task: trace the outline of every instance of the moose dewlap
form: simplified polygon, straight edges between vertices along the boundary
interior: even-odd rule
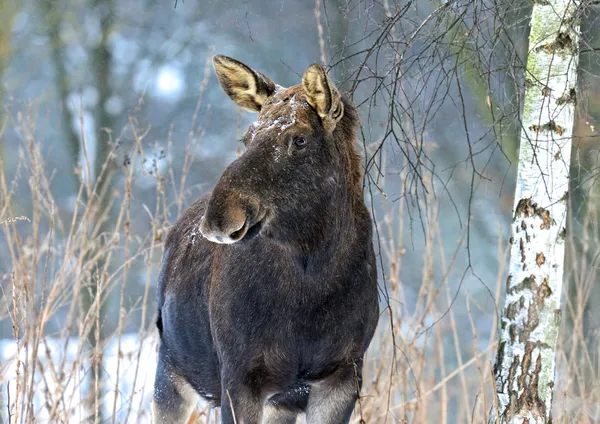
[[[361,159],[355,148],[358,115],[354,106],[340,94],[320,65],[314,63],[305,71],[300,84],[284,89],[259,72],[231,58],[218,55],[212,60],[219,81],[226,94],[241,107],[260,114],[244,135],[245,153],[226,168],[213,190],[193,203],[168,233],[158,284],[158,326],[160,341],[153,402],[154,423],[185,423],[193,414],[200,395],[221,407],[222,423],[295,423],[298,414],[306,414],[307,423],[348,423],[361,388],[363,358],[375,330],[379,314],[375,257],[372,242],[372,220],[363,200]]]

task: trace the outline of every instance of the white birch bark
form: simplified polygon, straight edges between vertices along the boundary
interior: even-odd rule
[[[509,273],[506,285],[506,298],[501,320],[499,346],[494,370],[497,394],[497,404],[492,410],[490,423],[551,423],[552,398],[555,368],[555,352],[561,314],[560,303],[563,280],[566,209],[572,133],[574,116],[578,29],[573,0],[534,0],[530,33],[517,181],[510,241],[511,245]]]

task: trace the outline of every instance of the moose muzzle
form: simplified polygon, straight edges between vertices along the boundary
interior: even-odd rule
[[[249,200],[237,198],[231,198],[236,196],[227,196],[218,191],[214,191],[211,196],[204,216],[203,217],[199,228],[202,236],[212,242],[224,244],[231,244],[242,240],[250,231],[254,229],[260,224],[259,209],[257,202]]]

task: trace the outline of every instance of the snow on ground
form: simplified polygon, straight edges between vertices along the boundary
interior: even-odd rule
[[[157,339],[155,334],[141,339],[137,333],[124,334],[121,340],[121,360],[118,354],[118,340],[114,338],[110,340],[104,352],[103,369],[103,390],[102,402],[104,422],[109,422],[115,409],[115,423],[151,423],[150,402],[152,395],[156,362]],[[47,337],[40,345],[37,355],[39,359],[34,378],[33,394],[36,423],[82,423],[93,422],[93,412],[90,414],[81,403],[81,399],[87,395],[91,361],[87,360],[83,365],[76,361],[80,347],[78,338],[70,338],[65,345],[65,340]],[[0,422],[8,422],[6,403],[9,395],[12,404],[16,398],[17,386],[16,372],[19,363],[20,387],[19,393],[23,393],[23,371],[27,356],[23,348],[18,352],[16,342],[11,339],[0,339]],[[573,414],[583,410],[591,419],[600,420],[600,404],[587,404],[584,399],[564,394],[558,386],[553,407],[555,417]],[[566,364],[558,362],[558,374],[564,376],[566,372]],[[117,367],[119,371],[117,401],[115,406],[115,388],[117,384]],[[53,409],[57,409],[53,419],[49,419]],[[208,405],[201,403],[200,410]],[[26,422],[23,418],[16,422]],[[32,370],[30,362],[27,369]]]
[[[104,417],[111,417],[115,408],[115,422],[126,423],[150,423],[150,406],[156,363],[156,352],[157,340],[155,336],[147,337],[140,342],[139,334],[124,334],[121,340],[121,360],[118,354],[118,339],[114,338],[109,341],[104,353],[102,381],[103,388],[102,403]],[[77,338],[70,338],[67,343],[63,340],[47,338],[40,345],[37,355],[39,359],[34,376],[33,394],[36,423],[56,422],[58,416],[63,422],[74,423],[89,422],[89,414],[80,401],[88,392],[88,382],[91,364],[88,359],[83,365],[76,361],[80,347]],[[7,423],[7,392],[12,404],[17,397],[17,368],[19,373],[19,392],[23,393],[22,386],[24,382],[23,374],[28,355],[22,347],[20,353],[14,340],[5,339],[0,341],[0,375],[1,391],[0,398],[2,419]],[[27,381],[31,379],[31,369],[33,365],[30,361],[27,367],[29,375]],[[116,406],[114,402],[118,370],[118,388]],[[57,411],[52,420],[49,419],[53,410]]]

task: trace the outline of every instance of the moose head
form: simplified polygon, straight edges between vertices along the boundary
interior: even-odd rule
[[[254,237],[261,232],[282,242],[296,241],[304,244],[317,241],[324,232],[320,226],[327,225],[322,216],[348,212],[348,203],[356,198],[362,201],[361,172],[360,160],[354,146],[354,134],[358,121],[356,109],[344,99],[332,83],[321,65],[313,64],[305,71],[300,85],[284,88],[276,84],[265,75],[232,58],[217,54],[212,61],[222,88],[235,103],[250,111],[259,113],[258,120],[250,125],[242,140],[246,148],[243,155],[229,165],[214,188],[199,230],[205,238],[216,243],[230,244]],[[343,210],[331,210],[332,199],[339,199],[335,203]]]

